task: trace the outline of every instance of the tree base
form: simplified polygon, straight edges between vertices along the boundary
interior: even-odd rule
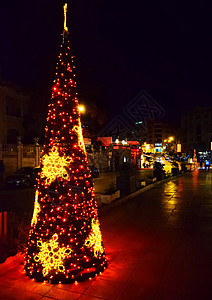
[[[69,284],[71,283],[84,281],[94,277],[104,271],[107,266],[107,261],[104,261],[102,264],[88,269],[84,269],[80,271],[78,270],[71,272],[70,271],[68,275],[65,275],[60,273],[44,277],[42,273],[40,272],[33,271],[31,275],[25,266],[26,274],[29,278],[33,279],[38,282],[48,282],[52,284],[60,284],[58,283],[65,284]]]

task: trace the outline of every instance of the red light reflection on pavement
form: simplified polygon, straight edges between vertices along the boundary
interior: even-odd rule
[[[197,170],[193,171],[192,176],[192,183],[194,188],[196,189],[198,185],[198,178],[199,172],[200,171]]]

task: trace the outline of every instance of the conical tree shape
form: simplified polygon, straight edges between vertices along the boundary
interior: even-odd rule
[[[56,69],[56,75],[52,92],[52,97],[48,112],[46,132],[43,154],[41,161],[41,172],[37,184],[35,196],[34,211],[31,226],[25,264],[25,269],[28,276],[38,281],[48,280],[53,283],[79,281],[94,276],[105,269],[106,265],[106,261],[98,217],[94,189],[89,168],[83,138],[76,89],[74,58],[71,54],[69,42],[69,36],[67,28],[64,31],[60,54]]]

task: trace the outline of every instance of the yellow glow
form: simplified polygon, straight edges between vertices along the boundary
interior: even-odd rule
[[[161,161],[164,166],[164,171],[167,173],[171,173],[172,168],[173,168],[172,164],[168,161],[164,159],[161,160],[163,161]]]
[[[54,234],[50,240],[46,242],[44,242],[40,240],[37,242],[38,247],[40,248],[40,252],[34,257],[35,262],[39,262],[43,267],[43,276],[46,276],[51,271],[55,269],[57,271],[62,272],[66,269],[65,268],[63,263],[65,258],[69,256],[73,250],[68,247],[59,247],[58,236],[57,234]]]
[[[68,168],[70,162],[72,162],[72,158],[63,156],[60,156],[57,147],[53,147],[51,151],[50,151],[48,155],[46,154],[43,156],[42,161],[43,167],[41,173],[41,178],[47,177],[46,178],[46,183],[50,184],[54,181],[55,181],[57,177],[64,178],[62,179],[67,179],[68,175],[66,168]]]
[[[151,152],[151,145],[146,143],[145,141],[144,144],[143,143],[142,148],[143,152]]]
[[[181,152],[181,144],[177,144],[177,152]]]
[[[65,3],[63,7],[64,11],[64,30],[67,31],[68,31],[68,28],[66,23],[67,21],[67,3]]]
[[[78,125],[79,123],[78,127],[77,125],[73,127],[73,130],[77,133],[78,137],[78,145],[80,148],[80,149],[84,151],[85,154],[86,152],[86,151],[83,137],[81,123],[80,118],[78,118]]]
[[[36,224],[37,222],[37,216],[41,210],[40,206],[38,202],[38,191],[36,190],[35,194],[35,198],[34,207],[33,216],[31,222],[31,226]]]
[[[78,109],[80,113],[85,113],[85,109],[86,110],[84,105],[78,105]]]
[[[97,220],[92,219],[91,225],[92,227],[91,232],[87,239],[85,241],[85,245],[89,247],[92,247],[94,252],[94,256],[97,257],[104,252],[104,250],[102,244],[102,238],[100,229],[99,225],[99,221]]]
[[[174,137],[170,136],[172,137],[169,137],[169,142],[174,140]]]

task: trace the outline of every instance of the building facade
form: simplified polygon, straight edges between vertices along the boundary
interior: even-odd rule
[[[185,150],[185,151],[190,148],[194,148],[198,150],[199,151],[210,151],[211,149],[212,135],[212,107],[207,107],[203,108],[197,108],[184,114],[181,119],[181,140],[182,146]]]
[[[0,82],[0,144],[7,143],[17,143],[17,137],[24,135],[24,128],[23,123],[24,117],[28,112],[29,99],[30,97],[24,93],[21,89],[9,84],[4,82]]]
[[[170,124],[166,122],[160,120],[160,121],[149,121],[144,131],[144,140],[146,143],[147,144],[153,145],[157,152],[161,152],[164,146],[165,147],[167,143],[167,142],[170,137],[176,138],[176,133],[174,127]]]

